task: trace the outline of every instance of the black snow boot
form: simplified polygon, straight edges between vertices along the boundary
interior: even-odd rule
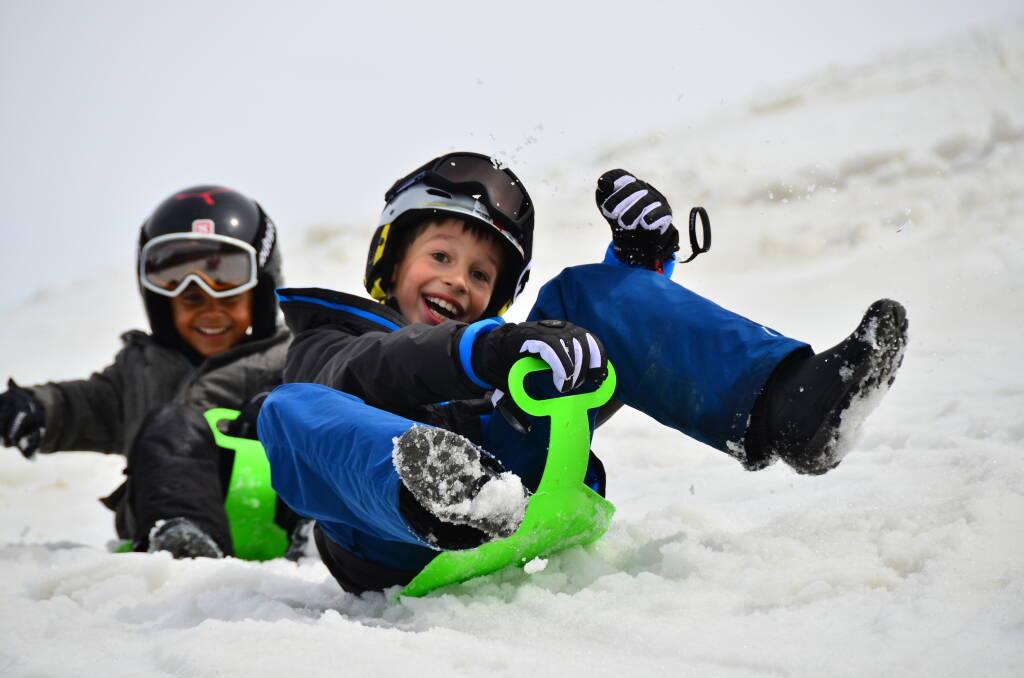
[[[745,443],[749,459],[756,461],[753,467],[767,465],[776,455],[801,474],[822,474],[837,466],[857,436],[860,425],[888,390],[902,361],[906,345],[908,324],[904,307],[896,301],[883,299],[872,303],[853,333],[837,346],[814,355],[798,353],[784,360],[771,375],[752,412]]]
[[[402,483],[416,502],[400,501],[400,507],[412,526],[429,541],[442,548],[470,548],[490,538],[508,537],[518,528],[524,516],[528,494],[517,475],[503,470],[499,462],[463,436],[444,429],[425,426],[414,426],[397,439],[393,454],[393,461]],[[465,527],[462,531],[442,529],[438,522]],[[483,539],[467,536],[466,527],[476,534],[485,533]]]
[[[224,554],[222,550],[210,536],[192,521],[186,518],[174,518],[158,522],[149,535],[149,552],[169,551],[175,559],[204,557],[213,558],[223,558]]]

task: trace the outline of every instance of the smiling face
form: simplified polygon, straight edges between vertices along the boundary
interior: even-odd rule
[[[479,319],[490,300],[499,271],[501,252],[498,244],[490,238],[481,237],[467,228],[463,219],[448,218],[427,226],[408,246],[392,277],[391,295],[403,316],[412,323],[440,324],[446,320],[472,322]]]
[[[227,351],[243,339],[252,323],[252,290],[236,295],[222,298],[212,298],[193,283],[179,295],[170,299],[173,323],[180,336],[198,353],[206,358]]]

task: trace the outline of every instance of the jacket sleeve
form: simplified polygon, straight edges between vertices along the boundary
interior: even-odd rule
[[[394,410],[446,401],[480,397],[483,391],[469,380],[459,364],[456,342],[463,325],[451,321],[437,326],[418,324],[407,326],[392,332],[370,332],[357,336],[329,327],[321,327],[303,332],[294,338],[285,370],[285,382],[302,382],[317,383],[358,396],[371,404]]]
[[[123,393],[123,381],[119,361],[112,365],[84,380],[53,382],[28,388],[44,408],[46,430],[40,445],[40,452],[47,453],[68,450],[79,450],[109,453],[121,451],[124,429],[122,399]]]

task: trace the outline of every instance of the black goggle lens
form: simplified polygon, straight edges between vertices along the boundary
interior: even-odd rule
[[[486,194],[486,202],[493,211],[501,214],[505,219],[518,226],[520,220],[530,207],[529,198],[519,182],[510,171],[502,169],[489,157],[466,154],[449,154],[422,166],[394,184],[385,195],[385,200],[389,201],[407,188],[421,181],[427,184],[448,190],[464,189],[458,192],[472,192],[478,190]]]
[[[433,169],[434,174],[454,184],[476,183],[482,186],[487,193],[492,207],[516,222],[528,205],[528,198],[517,180],[507,172],[497,167],[491,160],[474,156],[454,155],[443,158]]]

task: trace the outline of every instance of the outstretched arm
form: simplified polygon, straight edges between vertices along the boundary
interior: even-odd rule
[[[84,380],[79,380],[51,383],[25,388],[40,405],[43,413],[43,432],[38,443],[38,451],[44,453],[66,450],[84,450],[110,453],[121,451],[123,441],[122,392],[122,380],[119,367],[116,363]]]
[[[320,328],[299,334],[293,341],[285,374],[285,381],[319,383],[363,398],[369,403],[394,410],[451,400],[475,398],[494,388],[504,388],[504,378],[511,365],[525,354],[535,353],[551,366],[556,388],[563,392],[580,387],[590,379],[600,382],[606,368],[603,348],[599,340],[582,328],[560,321],[537,323],[504,324],[499,319],[487,319],[470,325],[448,322],[437,326],[411,325],[392,332],[370,332],[357,336],[332,328]]]

